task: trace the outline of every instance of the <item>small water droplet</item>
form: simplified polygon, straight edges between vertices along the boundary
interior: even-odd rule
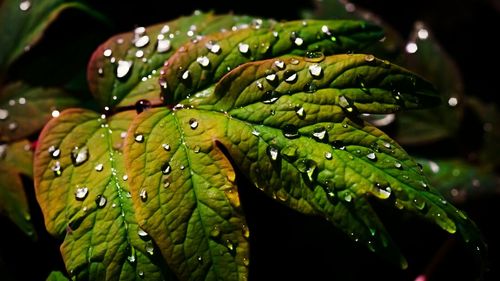
[[[396,161],[394,164],[394,165],[397,169],[401,169],[402,168],[402,164],[401,163]]]
[[[146,202],[148,197],[146,189],[142,188],[140,191],[139,196],[141,200],[141,201]]]
[[[309,93],[313,93],[317,91],[318,86],[312,81],[308,82],[304,85],[303,91]]]
[[[274,82],[276,80],[277,76],[277,75],[273,73],[271,74],[266,75],[265,79],[269,82]]]
[[[200,146],[196,145],[193,149],[194,153],[199,153],[201,149]]]
[[[127,176],[126,174],[122,176],[122,180],[125,181],[129,180],[128,179],[128,174]]]
[[[245,54],[247,54],[249,51],[249,46],[250,48],[249,44],[243,43],[239,43],[238,48],[240,52],[240,53]]]
[[[278,69],[282,69],[281,70],[285,68],[285,64],[284,61],[280,60],[276,60],[275,62],[274,60],[274,64]]]
[[[258,130],[254,129],[252,131],[252,135],[257,136],[261,135],[260,134],[260,132]]]
[[[138,273],[139,277],[143,278],[145,274],[143,273],[145,272],[141,271]]]
[[[182,164],[180,167],[181,170],[184,170],[185,168],[184,164],[183,166]]]
[[[171,48],[171,41],[168,39],[160,39],[162,40],[158,40],[157,44],[157,48],[156,49],[158,53],[164,53],[170,50]]]
[[[412,54],[417,52],[418,48],[417,44],[414,42],[410,42],[406,45],[405,49],[407,53]]]
[[[313,131],[312,135],[316,140],[323,141],[325,138],[327,134],[327,133],[326,129],[322,126],[318,127],[316,127]]]
[[[285,82],[286,82],[291,84],[296,82],[298,76],[295,70],[286,70],[284,73],[283,78],[284,76]]]
[[[51,169],[54,173],[55,176],[58,177],[62,175],[62,172],[63,170],[61,166],[59,161],[56,161],[52,167],[51,168]]]
[[[419,210],[423,210],[424,209],[426,205],[425,201],[418,197],[415,197],[412,202],[415,207]]]
[[[31,7],[31,2],[28,0],[24,0],[22,1],[21,1],[19,5],[19,9],[22,11],[28,11]]]
[[[103,208],[106,205],[107,201],[106,197],[103,195],[98,195],[95,200],[97,205],[99,208]]]
[[[144,35],[137,38],[134,44],[137,48],[141,48],[145,46],[149,43],[150,39],[149,36],[145,35]]]
[[[322,73],[322,69],[320,65],[318,64],[314,64],[309,66],[309,73],[314,77],[320,77]]]
[[[8,110],[2,109],[0,109],[0,120],[4,120],[8,118],[9,114]]]
[[[458,105],[458,99],[456,97],[452,97],[448,99],[448,104],[450,107],[454,107]]]
[[[369,54],[365,56],[365,61],[370,62],[374,61],[375,59],[375,57],[373,55]]]
[[[11,131],[13,131],[17,129],[18,125],[16,122],[12,122],[8,124],[8,129]]]
[[[346,193],[344,196],[344,200],[347,202],[351,202],[352,200],[352,195],[350,193]]]
[[[96,171],[101,172],[102,171],[104,166],[102,165],[104,164],[100,163],[96,165],[95,168]]]
[[[134,139],[136,142],[141,143],[144,141],[144,136],[141,134],[135,134]]]
[[[143,238],[147,238],[149,235],[148,233],[141,228],[139,226],[138,231],[138,233],[139,237]]]
[[[72,150],[71,154],[71,158],[73,165],[78,166],[82,165],[84,163],[88,160],[89,156],[89,151],[87,146],[85,146],[81,148],[76,147]]]
[[[127,259],[130,263],[134,263],[136,261],[136,257],[133,255],[131,255],[127,257]]]
[[[306,174],[310,182],[312,182],[314,179],[315,172],[317,168],[317,164],[314,160],[308,159],[301,159],[298,161],[296,166],[299,171],[299,172],[304,173]]]
[[[193,129],[193,130],[197,128],[198,126],[199,125],[197,120],[193,118],[192,117],[189,121],[189,126],[190,124],[191,129]]]
[[[290,64],[294,65],[298,65],[300,62],[298,59],[294,58],[293,57],[290,61]]]
[[[187,70],[183,72],[181,76],[182,79],[185,80],[189,79],[190,74],[189,70]]]
[[[265,92],[262,97],[262,102],[266,104],[271,104],[277,101],[281,95],[279,92],[273,90],[269,90]]]
[[[376,185],[377,191],[376,196],[381,199],[386,199],[390,197],[392,191],[390,187],[389,186],[383,187],[378,183]]]
[[[111,57],[112,53],[112,50],[108,48],[109,49],[105,49],[103,53],[103,56],[106,57]]]
[[[54,146],[50,146],[48,150],[49,155],[50,153],[51,158],[56,159],[58,159],[60,155],[61,152],[59,148],[57,148]]]
[[[122,78],[126,76],[129,72],[134,62],[130,61],[119,60],[118,62],[118,66],[116,70],[116,74],[117,78]]]
[[[267,153],[271,159],[271,160],[275,161],[277,160],[279,155],[279,151],[278,147],[277,147],[273,145],[269,145],[267,148]]]
[[[367,154],[366,157],[371,160],[375,161],[377,158],[375,153],[374,152],[370,152],[372,153]]]
[[[328,151],[324,153],[324,155],[327,160],[331,160],[332,158],[332,153]]]
[[[207,49],[211,52],[215,54],[218,54],[221,50],[221,49],[220,45],[212,41],[208,41],[210,42],[207,42],[205,46],[206,46]]]
[[[150,101],[149,100],[141,99],[135,103],[135,108],[137,113],[139,113],[143,112],[143,111],[148,109],[152,106]]]
[[[203,260],[202,256],[198,256],[197,259],[200,264],[201,262],[202,264]]]
[[[167,175],[171,172],[171,167],[168,162],[166,162],[162,165],[161,170],[162,174]]]
[[[138,58],[142,58],[144,55],[144,51],[142,50],[137,50],[135,54],[136,57]]]
[[[197,63],[198,63],[203,67],[207,67],[210,63],[209,58],[206,56],[201,56],[196,59]]]
[[[75,192],[75,196],[76,200],[83,201],[86,197],[88,193],[88,188],[86,187],[80,187],[82,188],[77,188]]]
[[[282,130],[283,134],[286,138],[295,138],[299,137],[299,134],[298,129],[295,125],[289,124],[285,124],[287,125],[284,125]]]
[[[428,38],[429,34],[428,30],[424,28],[422,28],[418,30],[417,35],[419,39],[424,40]]]
[[[162,145],[163,149],[166,151],[170,151],[170,145],[165,143],[163,144]]]

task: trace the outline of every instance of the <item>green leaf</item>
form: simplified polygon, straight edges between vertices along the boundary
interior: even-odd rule
[[[323,21],[310,20],[306,21],[293,21],[275,24],[270,27],[252,27],[229,32],[222,32],[209,35],[195,42],[187,43],[167,60],[160,76],[160,82],[163,86],[164,98],[167,104],[173,104],[199,92],[218,80],[232,69],[244,63],[289,54],[307,56],[313,59],[320,59],[325,55],[349,52],[359,50],[382,37],[383,33],[377,26],[361,21],[339,20]]]
[[[428,177],[432,185],[437,187],[442,194],[449,200],[457,204],[461,204],[471,199],[479,198],[499,193],[500,191],[499,185],[500,179],[487,167],[472,164],[467,162],[462,159],[439,159],[433,160],[418,158],[416,159],[423,167],[424,172]]]
[[[458,130],[460,126],[463,114],[464,104],[464,88],[461,74],[455,62],[441,46],[433,36],[431,30],[421,22],[415,22],[413,30],[409,37],[408,44],[415,44],[416,48],[416,52],[405,52],[401,60],[400,64],[427,79],[434,85],[442,98],[444,102],[436,108],[424,110],[403,112],[397,114],[396,119],[397,129],[394,137],[399,143],[404,144],[413,145],[432,142],[454,136]]]
[[[93,280],[97,279],[116,280],[123,278],[130,280],[156,280],[167,278],[167,269],[159,258],[158,249],[147,233],[138,227],[129,191],[129,182],[123,166],[122,139],[135,112],[127,111],[116,114],[108,119],[94,112],[81,109],[67,109],[57,118],[50,121],[41,133],[39,144],[35,153],[35,187],[36,195],[45,219],[46,228],[52,235],[64,238],[61,250],[67,270],[72,278]]]
[[[202,35],[224,29],[239,28],[247,25],[252,22],[253,18],[246,16],[224,15],[215,15],[211,13],[196,13],[190,16],[186,16],[164,23],[154,25],[146,28],[140,26],[131,32],[119,34],[110,38],[96,49],[90,61],[88,68],[88,78],[91,91],[102,106],[117,107],[133,106],[139,100],[147,100],[153,104],[161,103],[160,95],[161,91],[158,79],[161,68],[165,62],[181,45],[190,40],[198,40]]]
[[[21,82],[15,82],[4,86],[0,93],[0,141],[8,142],[22,139],[40,131],[47,121],[58,114],[60,110],[78,105],[79,101],[68,93],[61,89],[57,88],[52,88],[32,87]]]
[[[69,281],[69,280],[62,272],[58,271],[52,271],[47,278],[46,281]]]
[[[0,82],[2,74],[6,71],[10,64],[39,41],[47,27],[55,20],[62,11],[68,8],[76,8],[84,10],[89,10],[85,5],[75,2],[69,2],[62,0],[25,0],[21,1],[13,0],[5,0],[0,3],[0,34],[3,34],[0,38],[0,44],[2,47],[0,50]]]
[[[32,176],[32,160],[33,154],[31,150],[31,146],[28,141],[24,140],[18,142],[6,144],[0,144],[0,214],[7,216],[13,222],[26,234],[32,238],[37,237],[31,222],[31,217],[28,203],[21,177],[20,173],[28,176]]]
[[[371,200],[380,200],[389,205],[437,224],[449,233],[458,233],[474,247],[483,248],[475,226],[465,215],[446,201],[440,193],[431,187],[417,164],[399,145],[378,129],[356,117],[357,112],[391,112],[400,108],[400,104],[412,108],[435,99],[434,91],[427,82],[401,68],[365,55],[335,55],[313,62],[297,57],[286,57],[244,64],[223,77],[213,90],[173,109],[150,109],[137,116],[128,132],[125,153],[127,170],[133,177],[132,188],[139,216],[156,241],[168,249],[162,254],[183,277],[203,266],[194,261],[181,259],[172,244],[181,244],[186,257],[204,256],[202,251],[211,246],[223,249],[225,239],[214,241],[209,234],[215,223],[209,218],[233,218],[238,222],[228,228],[228,234],[239,235],[241,220],[229,206],[238,206],[233,185],[235,173],[224,164],[216,174],[218,160],[228,162],[227,157],[260,189],[274,199],[294,209],[307,214],[323,216],[355,240],[406,268],[406,261],[400,254],[371,205]],[[235,273],[242,259],[237,249],[231,268]],[[309,93],[302,91],[312,80],[316,85],[316,91]],[[193,247],[186,239],[195,235],[190,232],[197,232],[199,237]],[[360,90],[357,74],[363,74],[365,86]],[[204,270],[201,280],[211,280],[211,271]],[[171,216],[175,207],[183,215]],[[271,71],[278,76],[266,80]],[[287,83],[290,73],[298,75]],[[190,207],[186,210],[177,208],[181,205]],[[232,245],[241,239],[229,240]],[[172,237],[167,234],[173,232],[179,233]],[[393,92],[402,94],[394,98]]]
[[[167,109],[160,108],[146,111],[135,119],[128,132],[125,151],[127,172],[131,178],[132,196],[140,224],[156,241],[165,259],[177,273],[181,280],[246,280],[249,257],[247,240],[249,233],[243,216],[235,183],[235,172],[229,160],[221,149],[217,147],[215,136],[219,128],[219,123],[212,123],[203,116],[199,119],[190,119],[187,111],[179,110],[180,116]]]

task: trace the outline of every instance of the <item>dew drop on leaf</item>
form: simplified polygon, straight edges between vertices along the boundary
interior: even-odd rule
[[[29,10],[31,7],[31,2],[28,0],[24,0],[22,1],[21,1],[19,5],[19,9],[24,12]]]
[[[122,180],[125,181],[129,180],[128,179],[128,174],[127,176],[126,174],[122,176]]]
[[[420,198],[416,197],[415,197],[412,202],[415,207],[419,210],[423,210],[424,209],[426,205],[425,201]]]
[[[249,50],[249,46],[250,48],[249,44],[243,43],[239,43],[238,48],[240,52],[240,53],[245,54],[247,54]]]
[[[89,156],[89,151],[87,146],[85,146],[81,148],[75,147],[71,152],[71,158],[73,165],[78,166],[82,165],[84,163],[88,160]]]
[[[145,35],[138,37],[134,44],[137,48],[141,48],[145,46],[149,43],[150,39],[149,36]]]
[[[141,200],[141,201],[146,202],[148,197],[146,189],[142,188],[140,191],[139,196]]]
[[[126,61],[120,60],[119,59],[117,68],[116,70],[116,74],[117,78],[124,78],[129,72],[133,64],[133,62],[131,61]]]
[[[273,90],[269,90],[265,92],[262,97],[262,102],[266,104],[271,104],[275,102],[279,99],[280,95],[280,93],[276,91]]]
[[[97,207],[102,208],[106,205],[107,201],[106,197],[103,195],[99,195],[97,196],[95,202],[96,200]]]
[[[88,188],[86,187],[80,187],[82,188],[77,188],[75,192],[75,196],[76,200],[83,201],[86,197],[88,193]]]
[[[151,102],[149,100],[141,99],[135,103],[135,108],[137,113],[140,113],[147,109],[151,108]]]
[[[269,82],[273,82],[276,81],[277,75],[273,73],[271,74],[266,75],[265,79]]]
[[[170,151],[170,145],[165,143],[163,144],[162,145],[163,149],[166,151]]]
[[[181,79],[185,80],[189,79],[190,74],[189,70],[186,70],[186,72],[185,70],[181,76]]]
[[[139,143],[142,143],[144,140],[144,136],[141,134],[137,134],[134,136],[134,140]]]
[[[196,59],[197,63],[201,65],[203,67],[207,67],[210,63],[209,58],[206,56],[201,56]]]
[[[8,124],[8,129],[11,131],[13,131],[17,129],[18,125],[16,122],[12,122]]]
[[[168,162],[167,162],[163,164],[161,168],[161,170],[162,174],[167,175],[171,172],[171,167]]]
[[[285,68],[285,64],[284,61],[280,60],[276,60],[275,62],[274,60],[274,65],[279,69],[281,70]]]
[[[303,107],[301,106],[297,106],[295,107],[295,111],[296,115],[300,118],[303,118],[305,115],[305,111]]]
[[[267,153],[271,160],[276,161],[278,159],[279,153],[278,147],[277,147],[273,145],[269,145],[267,148]]]
[[[283,75],[284,78],[287,83],[291,84],[296,82],[298,76],[295,70],[286,70]]]
[[[375,161],[377,158],[375,153],[374,152],[370,152],[372,153],[367,154],[366,157],[371,160]]]
[[[394,166],[398,169],[401,169],[402,168],[402,164],[399,162],[395,162]]]
[[[365,61],[370,62],[374,61],[375,59],[375,57],[373,55],[369,54],[367,55],[365,55]]]
[[[214,226],[210,232],[210,236],[214,238],[215,238],[219,237],[220,233],[220,231],[218,227],[216,226]]]
[[[260,134],[260,133],[257,129],[253,129],[252,131],[252,135],[257,136],[261,135]]]
[[[138,233],[139,237],[143,238],[147,238],[148,237],[148,233],[141,228],[139,226],[138,231]]]
[[[322,126],[318,127],[317,127],[314,129],[312,134],[315,139],[319,141],[323,141],[325,138],[327,134],[327,133],[326,129]]]
[[[167,39],[160,39],[162,40],[158,40],[157,44],[157,48],[156,49],[158,53],[163,53],[168,52],[171,48],[171,41]]]
[[[328,151],[324,153],[324,155],[327,160],[331,160],[332,158],[332,153]]]
[[[50,146],[48,150],[49,154],[50,154],[51,158],[56,159],[58,159],[60,155],[60,149],[55,147],[56,146]]]
[[[61,166],[59,161],[56,161],[52,167],[51,168],[51,169],[54,173],[55,176],[58,177],[62,175],[62,172],[63,170]]]
[[[106,57],[111,57],[112,53],[112,50],[108,48],[109,49],[105,49],[103,53],[103,56]]]
[[[190,128],[194,130],[195,129],[199,126],[197,125],[199,125],[197,120],[193,118],[192,117],[189,121]]]
[[[308,159],[300,159],[297,163],[297,168],[301,173],[305,173],[310,181],[312,182],[314,179],[314,175],[317,168],[317,164],[314,160]]]
[[[9,114],[8,110],[2,109],[0,109],[0,120],[4,120],[8,118]]]
[[[316,78],[321,76],[322,72],[322,69],[320,65],[318,64],[314,64],[309,66],[309,72],[312,76]]]
[[[298,129],[295,125],[289,124],[285,124],[287,125],[284,125],[282,130],[283,134],[286,138],[290,138],[290,139],[299,137],[299,134]]]

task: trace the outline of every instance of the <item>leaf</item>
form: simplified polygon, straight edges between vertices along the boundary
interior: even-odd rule
[[[181,45],[190,40],[198,40],[202,35],[225,29],[242,27],[251,23],[254,18],[246,16],[224,15],[215,15],[211,13],[196,13],[190,16],[184,16],[169,22],[154,25],[146,28],[138,26],[134,31],[113,36],[97,48],[93,54],[88,67],[88,78],[90,88],[94,96],[102,106],[121,107],[133,106],[140,100],[147,100],[153,104],[161,104],[160,93],[160,85],[158,81],[160,70],[164,63]]]
[[[28,203],[20,173],[28,176],[32,176],[32,158],[33,154],[30,149],[31,147],[28,141],[24,140],[23,141],[6,144],[0,144],[0,213],[8,217],[13,222],[26,234],[32,238],[36,238],[36,234],[32,222]]]
[[[129,130],[125,150],[127,171],[131,178],[132,196],[141,227],[148,231],[157,243],[165,259],[182,280],[246,280],[249,257],[247,240],[249,233],[243,216],[235,183],[235,172],[222,150],[217,147],[214,137],[218,124],[202,119],[189,119],[184,110],[179,117],[168,109],[159,108],[146,111],[135,119]]]
[[[362,21],[339,20],[323,21],[308,20],[310,21],[294,21],[279,23],[268,28],[264,27],[257,27],[242,29],[230,32],[222,32],[209,35],[195,42],[186,43],[182,48],[169,58],[160,75],[160,82],[163,86],[163,93],[165,102],[172,105],[206,88],[232,69],[243,63],[270,58],[286,54],[295,54],[320,60],[324,55],[356,51],[381,38],[384,32],[376,26]]]
[[[421,22],[415,22],[413,30],[408,41],[407,46],[414,44],[416,50],[405,51],[400,64],[427,79],[434,85],[444,101],[441,105],[433,109],[398,113],[396,117],[397,130],[394,137],[399,143],[404,144],[413,145],[432,142],[454,136],[458,130],[460,126],[463,114],[464,89],[461,74],[456,64],[453,60],[432,35],[431,30]]]
[[[399,102],[408,107],[417,107],[435,99],[435,93],[427,82],[405,70],[374,58],[365,59],[366,55],[337,55],[326,57],[322,61],[308,62],[306,58],[286,57],[244,64],[225,75],[212,91],[172,110],[164,108],[150,109],[137,116],[128,132],[125,153],[127,169],[133,179],[132,188],[139,217],[160,247],[166,260],[186,278],[189,272],[200,270],[201,265],[192,260],[184,261],[171,245],[181,244],[185,257],[203,256],[203,250],[192,253],[193,249],[216,247],[223,249],[223,242],[211,240],[210,230],[215,224],[208,218],[238,218],[229,206],[238,206],[233,171],[225,164],[219,173],[214,172],[214,158],[230,163],[222,154],[229,158],[255,186],[276,200],[302,213],[323,216],[355,240],[406,268],[406,261],[400,254],[371,205],[371,200],[380,200],[391,206],[435,223],[450,233],[458,233],[474,247],[483,247],[474,224],[430,186],[418,165],[399,145],[378,129],[356,117],[354,112],[391,112],[400,108]],[[234,274],[242,261],[237,248],[231,267]],[[199,233],[200,237],[194,246],[181,243],[194,235],[190,232]],[[229,228],[228,234],[239,235],[241,219]],[[211,271],[203,271],[203,275],[188,280],[211,280]],[[308,93],[303,90],[305,85],[312,81],[316,84],[316,91]],[[356,74],[364,74],[365,90],[360,89]],[[277,76],[268,84],[269,69]],[[287,71],[298,76],[287,82]],[[183,213],[177,216],[170,215],[175,207]],[[393,97],[392,91],[401,92],[399,100]],[[283,64],[283,69],[276,69],[276,60]],[[198,215],[206,217],[201,224],[196,219]],[[140,200],[140,195],[148,193],[147,200]],[[216,214],[200,213],[207,208]],[[208,193],[214,197],[198,199]],[[186,210],[177,208],[181,205],[190,207]],[[221,189],[225,190],[226,196],[221,198]],[[180,233],[173,237],[167,235],[174,232]],[[340,97],[342,93],[349,106]],[[228,215],[216,215],[224,212]]]
[[[94,112],[82,109],[69,109],[62,112],[59,117],[51,120],[41,133],[39,144],[35,153],[35,189],[37,198],[44,216],[46,228],[52,235],[64,238],[61,250],[66,266],[71,278],[93,280],[97,279],[116,280],[124,278],[130,280],[155,280],[168,278],[166,268],[158,257],[158,250],[146,232],[138,227],[130,197],[128,179],[123,166],[122,139],[135,112],[129,111],[121,112],[107,119]]]
[[[49,275],[46,280],[47,281],[67,281],[69,280],[62,272],[58,271],[51,271]]]
[[[63,90],[58,88],[52,88],[34,87],[27,85],[22,82],[16,82],[5,85],[0,94],[0,141],[7,142],[20,140],[40,131],[47,121],[57,114],[60,110],[77,105],[79,101]]]
[[[487,167],[472,164],[467,162],[462,159],[439,159],[433,160],[418,158],[416,159],[423,167],[424,172],[428,177],[432,185],[437,187],[442,194],[449,200],[457,204],[461,204],[472,199],[479,198],[500,193],[499,185],[500,179]]]
[[[47,27],[55,20],[62,11],[69,8],[74,8],[89,11],[87,7],[81,3],[75,2],[69,2],[62,0],[25,0],[21,1],[13,0],[5,0],[0,3],[0,32],[2,35],[0,38],[0,44],[2,47],[0,50],[0,81],[3,72],[5,72],[10,64],[39,41]]]

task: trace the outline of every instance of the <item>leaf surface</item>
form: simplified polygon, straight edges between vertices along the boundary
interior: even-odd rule
[[[47,122],[65,108],[72,107],[79,104],[79,100],[69,94],[62,89],[56,88],[32,87],[22,82],[14,82],[16,83],[7,84],[0,93],[0,141],[8,142],[22,139],[40,131]]]
[[[130,111],[121,112],[107,119],[94,112],[82,109],[68,109],[62,113],[60,117],[50,121],[41,133],[39,145],[36,151],[35,164],[35,183],[36,195],[44,216],[47,230],[53,235],[64,238],[61,250],[67,269],[71,277],[78,279],[122,280],[155,280],[166,278],[166,268],[158,257],[158,250],[148,234],[138,226],[130,198],[128,177],[123,167],[122,143],[126,130],[136,112]]]

